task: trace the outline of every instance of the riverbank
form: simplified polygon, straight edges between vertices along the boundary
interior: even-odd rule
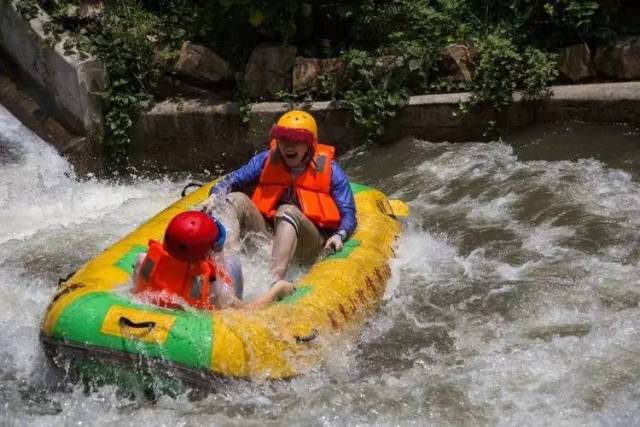
[[[530,102],[516,95],[512,104],[503,114],[497,114],[489,107],[478,107],[468,114],[459,113],[459,104],[470,98],[470,93],[416,96],[411,97],[407,106],[403,108],[385,134],[383,141],[396,141],[410,136],[434,142],[488,141],[496,136],[490,132],[493,123],[511,132],[540,123],[574,120],[587,122],[640,124],[640,82],[562,86],[554,86],[548,99],[538,102]],[[130,164],[144,168],[159,168],[168,171],[197,170],[206,169],[213,170],[236,166],[257,151],[265,147],[269,128],[290,105],[282,103],[255,103],[248,124],[242,124],[238,103],[211,103],[201,100],[188,100],[180,103],[168,101],[159,103],[141,117],[134,127]],[[365,134],[353,124],[349,109],[339,103],[317,102],[304,105],[318,120],[321,139],[335,144],[339,152],[344,152],[366,142]]]
[[[390,94],[384,99],[395,99],[393,109],[384,101],[380,105],[372,98],[368,107],[377,118],[367,126],[362,127],[363,112],[354,108],[353,100],[301,102],[299,97],[289,94],[289,102],[270,102],[232,101],[218,92],[181,83],[171,74],[170,80],[182,95],[156,99],[151,107],[130,117],[126,113],[119,118],[128,124],[120,126],[104,117],[113,118],[114,111],[111,104],[105,115],[99,97],[111,92],[114,82],[102,58],[86,56],[68,31],[52,39],[52,32],[45,30],[62,21],[50,17],[43,9],[35,8],[27,20],[17,6],[24,3],[0,0],[0,43],[17,71],[4,76],[0,102],[41,136],[69,158],[81,173],[88,171],[99,172],[108,164],[115,148],[104,135],[116,133],[127,143],[116,148],[126,152],[126,164],[142,171],[195,171],[204,169],[219,172],[238,165],[264,146],[268,130],[277,117],[293,105],[310,110],[319,119],[321,139],[336,145],[341,153],[371,140],[371,129],[385,115],[384,132],[375,137],[380,142],[397,140],[411,136],[431,141],[482,141],[496,138],[538,123],[569,120],[603,123],[638,123],[638,82],[604,83],[551,87],[549,96],[532,101],[530,92],[493,101],[502,103],[498,110],[493,103],[478,102],[478,92],[420,95],[395,98]],[[590,53],[586,44],[581,48],[569,48],[563,73],[577,81],[597,78],[593,71],[603,58],[609,58],[611,78],[632,78],[630,63],[620,52],[633,53],[635,44]],[[301,90],[305,83],[316,90],[323,80],[322,67],[334,66],[333,71],[338,72],[341,67],[331,60],[314,60],[298,57],[292,70],[280,70],[287,75],[285,89],[291,85]],[[473,63],[468,49],[460,46],[454,50],[464,53],[465,60],[456,62],[458,72],[463,80],[469,78]],[[267,68],[247,65],[246,75],[264,68],[265,72],[257,78],[267,85],[275,82]],[[295,53],[284,49],[260,47],[268,59],[285,51],[293,63]],[[370,64],[364,56],[361,71],[380,72],[381,64]],[[189,55],[209,55],[194,45],[188,45]],[[185,77],[186,58],[177,76]],[[396,67],[386,57],[381,67]],[[74,17],[73,22],[86,22],[89,18]],[[505,92],[501,90],[491,95],[505,97]],[[508,54],[511,45],[499,45]],[[196,66],[190,71],[208,74]],[[490,55],[498,55],[502,51],[493,49]],[[483,56],[476,65],[482,70]],[[187,87],[192,89],[188,96],[183,96]],[[98,16],[109,13],[101,8]]]
[[[158,103],[150,110],[141,114],[133,129],[129,164],[141,171],[160,171],[171,172],[208,170],[214,172],[219,172],[236,166],[265,146],[268,130],[278,116],[291,107],[285,103],[258,103],[253,105],[248,122],[243,123],[240,103],[218,102],[205,99],[193,99],[181,101],[166,100]],[[468,114],[459,112],[459,104],[469,99],[470,93],[416,96],[411,98],[384,135],[383,141],[396,141],[406,137],[414,137],[435,142],[486,141],[496,137],[490,131],[493,123],[510,133],[540,123],[569,121],[640,124],[640,82],[557,86],[551,87],[551,96],[543,101],[531,102],[515,95],[513,105],[499,115],[489,107],[478,107]],[[43,112],[51,111],[52,107],[25,94],[29,85],[16,85],[8,75],[0,77],[0,104],[4,105],[40,136],[64,155],[82,172],[98,171],[103,160],[102,146],[95,140],[67,132],[61,123]],[[318,119],[321,139],[335,144],[340,153],[366,143],[366,135],[353,122],[350,110],[338,102],[316,102],[303,105]]]

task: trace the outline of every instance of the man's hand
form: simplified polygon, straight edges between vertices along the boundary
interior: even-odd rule
[[[343,246],[343,240],[341,235],[339,234],[333,234],[325,243],[324,248],[329,249],[335,252],[342,250]]]

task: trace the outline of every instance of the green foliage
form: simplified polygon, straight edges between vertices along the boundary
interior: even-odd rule
[[[418,40],[423,46],[440,45],[458,40],[465,30],[461,20],[463,11],[464,1],[460,0],[395,0],[393,1],[382,1],[364,2],[358,16],[355,26],[357,34],[357,41],[364,46],[374,47],[389,42],[395,42],[405,40]]]
[[[290,109],[296,108],[295,107],[295,106],[301,98],[302,97],[298,94],[292,91],[280,91],[276,93],[276,95],[277,99],[286,104],[287,104]]]
[[[355,122],[364,129],[369,139],[374,139],[384,133],[384,126],[388,119],[395,117],[398,111],[407,104],[410,95],[430,92],[438,78],[438,63],[442,49],[448,44],[464,38],[468,30],[461,19],[464,11],[464,0],[395,0],[364,2],[354,24],[354,42],[364,48],[360,50],[353,49],[342,55],[348,62],[348,81],[343,85],[349,89],[338,93],[352,109]]]
[[[16,0],[16,7],[18,11],[25,19],[30,20],[34,18],[38,15],[38,0]]]
[[[606,15],[600,13],[600,6],[597,0],[542,0],[538,1],[524,0],[469,0],[467,4],[469,14],[480,28],[489,28],[499,25],[509,25],[520,30],[529,40],[549,46],[567,44],[592,38],[602,31],[603,27],[610,26],[615,29],[615,24],[607,19]]]
[[[527,99],[537,99],[547,97],[549,94],[548,86],[558,77],[557,55],[546,53],[538,49],[531,47],[527,47],[523,52],[522,80],[518,88]]]
[[[448,44],[462,40],[467,36],[467,28],[462,19],[465,3],[461,0],[397,0],[390,2],[373,2],[364,4],[359,18],[355,25],[358,36],[357,41],[375,54],[393,56],[401,59],[405,83],[410,92],[423,93],[435,79],[438,72],[438,62],[442,49]],[[386,29],[381,33],[380,28]]]
[[[364,51],[353,50],[346,53],[344,57],[348,62],[348,80],[345,86],[347,88],[342,94],[345,103],[352,109],[355,122],[366,132],[367,138],[371,140],[383,134],[385,121],[389,118],[395,117],[397,113],[408,101],[409,93],[403,86],[406,77],[404,65],[402,58],[390,57],[375,58],[369,55]]]
[[[244,64],[252,49],[261,42],[270,42],[300,45],[307,54],[314,56],[321,52],[327,55],[335,55],[340,47],[332,45],[338,41],[344,41],[351,27],[343,24],[350,20],[363,1],[359,0],[344,1],[254,0],[142,0],[144,7],[158,15],[162,21],[162,26],[169,41],[175,41],[177,47],[182,40],[188,40],[208,46],[237,65]],[[314,44],[316,40],[328,41],[327,35],[332,38],[328,45],[320,43],[316,46],[307,47]]]
[[[523,95],[530,99],[542,98],[548,94],[547,85],[555,79],[557,74],[555,61],[555,57],[530,46],[522,50],[507,34],[501,31],[490,34],[479,42],[479,46],[481,57],[473,82],[471,83],[472,97],[469,104],[488,103],[496,109],[501,110],[508,106],[512,100],[513,91],[522,91]]]
[[[105,11],[96,25],[89,28],[89,32],[82,38],[82,44],[87,50],[101,58],[106,67],[110,83],[103,94],[106,108],[105,121],[105,140],[116,163],[122,163],[126,160],[128,147],[130,143],[129,132],[138,113],[149,106],[153,98],[153,94],[160,77],[160,70],[154,56],[154,46],[148,37],[153,35],[157,23],[153,16],[143,11],[134,3],[123,1],[113,9]]]
[[[239,99],[239,109],[241,121],[244,126],[250,124],[253,105],[246,96]]]

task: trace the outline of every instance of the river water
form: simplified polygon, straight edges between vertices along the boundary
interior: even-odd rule
[[[507,138],[509,142],[442,144],[413,140],[348,153],[341,162],[353,180],[378,187],[392,196],[408,201],[413,211],[400,241],[382,306],[358,335],[341,341],[326,356],[325,363],[307,375],[286,382],[233,384],[201,399],[161,396],[155,402],[125,395],[111,385],[87,392],[82,386],[52,388],[38,339],[39,323],[59,279],[177,198],[187,179],[179,177],[156,179],[131,176],[124,180],[77,179],[68,163],[0,106],[0,331],[0,420],[7,425],[386,425],[629,425],[640,423],[640,246],[640,132],[623,125],[597,126],[574,123],[536,128]]]

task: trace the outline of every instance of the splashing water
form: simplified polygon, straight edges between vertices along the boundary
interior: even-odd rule
[[[79,181],[66,161],[0,108],[0,325],[4,333],[0,340],[0,418],[19,425],[77,424],[158,425],[240,424],[309,425],[515,425],[631,425],[640,421],[640,310],[639,259],[640,184],[637,165],[640,154],[638,131],[624,127],[571,124],[511,140],[512,144],[494,143],[433,144],[415,140],[350,152],[341,162],[354,180],[379,187],[389,195],[409,201],[413,211],[399,242],[391,279],[381,307],[361,333],[336,344],[323,365],[307,375],[286,382],[266,383],[239,382],[197,401],[163,396],[155,402],[125,396],[109,385],[86,393],[79,385],[63,391],[47,388],[47,370],[38,341],[39,322],[58,280],[176,199],[185,181],[177,178],[136,179],[131,185],[93,179]],[[258,282],[267,262],[249,264],[249,275]]]

